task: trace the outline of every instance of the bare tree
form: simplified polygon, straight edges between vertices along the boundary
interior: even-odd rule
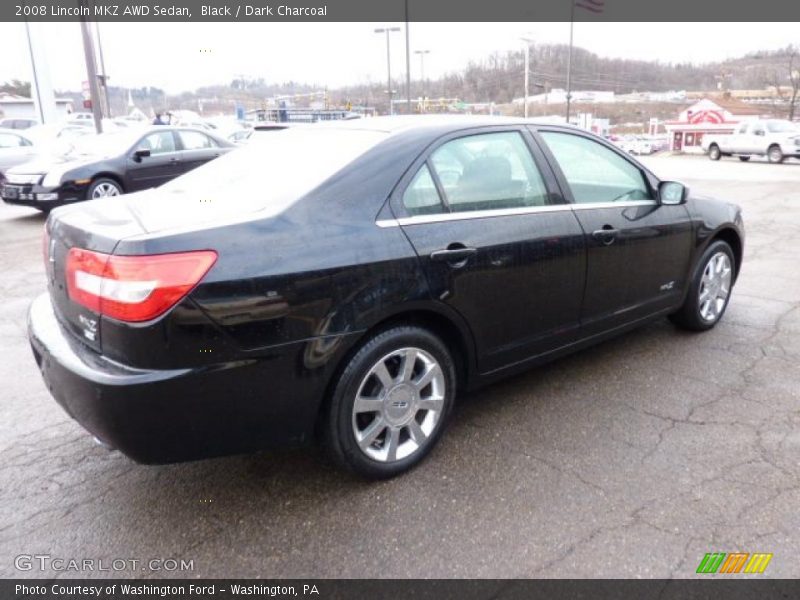
[[[798,110],[800,102],[800,47],[792,45],[787,47],[783,53],[785,61],[785,71],[783,67],[778,71],[774,71],[774,84],[776,89],[776,93],[779,98],[787,103],[788,120],[793,120]],[[782,83],[788,77],[789,85],[789,89],[785,92]]]

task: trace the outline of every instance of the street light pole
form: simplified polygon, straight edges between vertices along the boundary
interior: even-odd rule
[[[385,33],[386,37],[387,65],[387,79],[388,85],[387,90],[389,102],[389,115],[394,115],[392,100],[393,96],[391,72],[390,41],[390,33],[400,31],[400,27],[387,27],[385,28],[377,28],[373,31],[376,33]]]
[[[570,37],[568,55],[566,81],[566,121],[568,125],[570,120],[571,88],[571,69],[573,46],[574,17],[575,7],[575,3],[574,0],[571,4],[570,29]]]
[[[410,87],[411,83],[410,64],[410,44],[409,21],[409,0],[405,0],[405,33],[406,73],[407,114],[411,114],[411,91]]]
[[[419,55],[420,63],[420,74],[421,88],[422,104],[420,109],[421,113],[424,109],[425,97],[425,88],[424,63],[424,59],[425,55],[430,53],[430,50],[416,50],[415,54]]]
[[[529,64],[530,44],[532,43],[532,39],[528,37],[523,37],[519,38],[525,43],[524,70],[524,117],[528,119],[529,113],[529,109],[528,105],[529,97],[529,70],[530,72]]]

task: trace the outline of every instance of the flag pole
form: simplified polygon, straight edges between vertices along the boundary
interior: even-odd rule
[[[570,116],[571,88],[571,68],[573,45],[574,14],[575,10],[575,0],[571,0],[570,32],[570,39],[569,43],[567,67],[566,84],[566,120],[569,124]]]

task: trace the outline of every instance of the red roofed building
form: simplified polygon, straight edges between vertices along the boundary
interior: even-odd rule
[[[670,141],[670,150],[674,152],[702,153],[701,144],[704,134],[731,134],[740,122],[760,117],[764,109],[728,98],[703,98],[680,113],[677,120],[664,122],[664,125],[668,133]]]

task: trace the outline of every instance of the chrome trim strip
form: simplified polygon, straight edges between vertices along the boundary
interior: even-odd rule
[[[572,210],[583,210],[613,208],[623,208],[641,206],[654,206],[658,203],[654,200],[640,200],[634,201],[554,205],[531,207],[477,211],[470,211],[451,213],[443,213],[431,215],[420,215],[395,219],[385,219],[376,221],[377,226],[383,228],[464,220],[555,212],[560,212]]]

